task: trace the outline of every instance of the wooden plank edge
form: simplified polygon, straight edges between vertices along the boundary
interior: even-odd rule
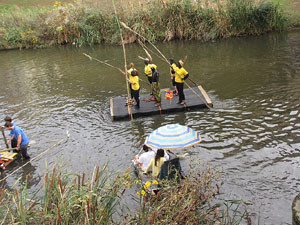
[[[113,107],[113,98],[110,98],[110,107],[111,119],[113,122],[114,118]]]
[[[211,107],[213,107],[213,104],[211,100],[207,94],[206,92],[200,84],[198,87],[204,97],[206,101],[208,106]]]

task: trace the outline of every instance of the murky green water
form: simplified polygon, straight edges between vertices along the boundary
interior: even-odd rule
[[[227,199],[242,199],[252,204],[251,209],[255,214],[254,221],[264,224],[291,224],[291,206],[293,198],[300,190],[300,65],[300,32],[293,32],[286,34],[272,34],[259,37],[251,37],[221,41],[215,43],[187,42],[158,43],[159,49],[168,57],[173,56],[176,60],[187,55],[186,68],[190,73],[192,79],[203,86],[213,101],[215,108],[209,112],[197,111],[141,118],[130,121],[111,122],[109,112],[109,98],[127,94],[123,75],[115,70],[88,59],[81,54],[84,52],[102,60],[107,59],[112,64],[122,68],[124,64],[122,48],[118,46],[100,46],[92,48],[59,48],[39,50],[10,51],[0,52],[0,118],[10,114],[19,126],[23,128],[31,139],[35,141],[29,152],[32,157],[37,155],[65,136],[68,129],[71,136],[68,142],[47,152],[42,158],[33,162],[7,179],[5,185],[10,186],[20,177],[32,172],[34,176],[42,176],[45,170],[45,163],[50,168],[58,161],[74,172],[84,171],[88,173],[97,165],[101,165],[110,159],[110,169],[121,170],[129,166],[134,155],[138,153],[145,138],[152,130],[164,125],[174,123],[185,124],[201,132],[203,139],[201,144],[188,150],[191,155],[184,163],[199,157],[205,162],[224,169],[224,183],[222,191],[226,193],[223,197]],[[143,62],[136,57],[144,54],[137,44],[126,47],[128,61],[134,61],[138,69],[142,72]],[[161,76],[161,87],[171,87],[167,66],[153,55],[154,62],[158,65]],[[9,167],[6,175],[23,164],[21,159]],[[148,87],[142,83],[142,93],[148,93]]]

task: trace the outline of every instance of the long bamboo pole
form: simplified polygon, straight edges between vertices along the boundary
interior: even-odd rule
[[[6,149],[0,149],[0,152],[3,152],[7,151],[16,150],[18,148],[8,148]]]
[[[85,53],[82,54],[87,57],[92,61],[93,60],[94,60],[98,62],[106,65],[119,71],[124,75],[125,75],[125,72],[119,68],[108,63],[104,61],[102,61],[89,55]],[[139,80],[145,83],[146,84],[147,84],[149,83],[139,78]]]
[[[170,65],[168,60],[167,59],[157,47],[150,41],[146,38],[140,34],[133,30],[129,27],[123,22],[120,22],[122,25],[124,27],[137,35],[145,40],[147,40],[159,54],[163,57],[165,63],[166,62],[170,67],[171,69],[171,65]],[[188,83],[184,81],[184,82],[198,98],[207,106],[207,108],[211,109],[212,107],[208,105],[204,99],[197,93],[196,93],[194,89],[193,90],[189,84],[188,86]],[[175,71],[175,72],[177,75],[179,74]]]
[[[1,127],[1,130],[5,144],[7,149],[9,148],[9,144],[8,146],[7,141],[5,134],[4,129],[5,128]]]
[[[113,5],[115,13],[116,18],[118,25],[120,33],[120,36],[122,44],[123,51],[124,63],[125,72],[126,82],[127,91],[128,97],[128,101],[130,96],[129,91],[129,85],[127,81],[128,80],[127,71],[127,63],[126,52],[123,38],[122,31],[120,24],[120,22],[118,18],[116,7],[114,1],[115,0],[112,0]],[[133,120],[132,112],[130,104],[128,104],[128,113],[131,121],[132,120]]]
[[[31,159],[23,165],[15,170],[11,173],[0,180],[0,183],[7,178],[11,176],[17,172],[19,170],[24,167],[31,162],[36,159],[43,155],[47,152],[63,142],[63,141],[68,140],[69,136],[70,136],[68,130],[66,133],[66,137],[63,138],[53,145],[44,151],[33,158]]]

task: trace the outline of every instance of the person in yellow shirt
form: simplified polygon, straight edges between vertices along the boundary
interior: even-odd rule
[[[169,58],[170,70],[171,77],[173,88],[174,86],[174,91],[172,92],[176,95],[178,95],[178,91],[176,85],[175,78],[175,74],[172,74],[172,70],[173,70],[177,67],[176,64],[175,60],[173,58]]]
[[[136,103],[135,107],[139,108],[140,106],[139,92],[140,90],[139,80],[138,71],[134,68],[134,64],[132,63],[130,63],[130,68],[127,72],[129,77],[130,78],[126,80],[130,83],[130,90],[131,98],[134,98]]]
[[[152,177],[157,178],[159,175],[161,168],[162,164],[167,160],[164,157],[164,150],[162,149],[158,149],[156,154],[154,158],[153,157],[149,164],[147,168],[144,172],[144,173],[148,173],[152,168]]]
[[[149,80],[151,91],[152,89],[152,71],[151,67],[150,60],[149,58],[145,58],[144,63],[145,64],[144,71],[145,74],[148,79],[148,82]],[[151,95],[153,94],[152,92]]]
[[[186,80],[187,79],[189,75],[187,71],[183,68],[184,64],[183,60],[179,60],[179,61],[176,68],[172,70],[172,74],[174,74],[175,78],[176,85],[178,92],[179,98],[179,102],[178,100],[177,104],[185,104],[184,86],[184,80]]]
[[[159,106],[161,102],[161,93],[159,85],[159,74],[157,70],[157,66],[154,64],[150,63],[150,61],[147,57],[144,61],[145,65],[144,72],[147,77],[150,84],[150,89],[151,87],[152,91],[151,95],[153,95],[151,100],[156,100],[157,103],[156,106]]]

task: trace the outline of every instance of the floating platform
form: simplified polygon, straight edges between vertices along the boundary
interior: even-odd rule
[[[177,104],[179,97],[175,96],[170,99],[166,99],[165,96],[166,92],[164,91],[170,89],[161,89],[161,106],[159,107],[155,106],[156,102],[154,101],[147,102],[143,99],[150,99],[152,95],[146,94],[140,95],[140,108],[136,108],[135,106],[128,107],[126,104],[126,97],[118,97],[110,99],[110,109],[111,119],[113,120],[130,119],[130,111],[131,111],[133,118],[144,116],[149,116],[157,114],[164,114],[177,112],[184,111],[192,109],[208,109],[214,107],[209,97],[204,89],[200,85],[196,87],[184,89],[185,99],[186,105]]]
[[[18,153],[3,151],[0,150],[0,170],[5,170],[6,167],[11,163],[16,160]]]

